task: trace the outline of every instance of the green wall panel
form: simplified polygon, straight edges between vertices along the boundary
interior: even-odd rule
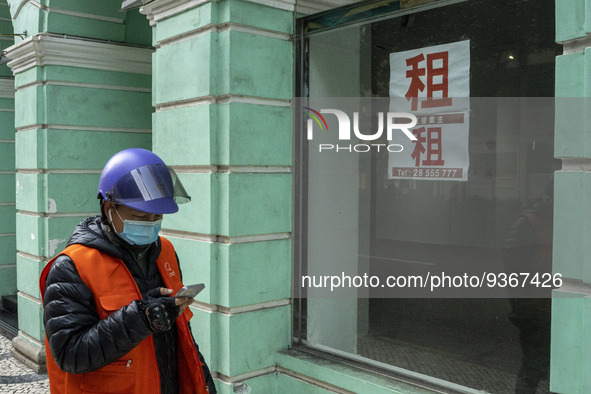
[[[219,94],[245,95],[278,99],[291,99],[293,92],[293,43],[289,41],[246,33],[235,31],[225,31],[218,34],[219,47],[225,49],[220,51],[218,66],[218,75],[224,75],[220,78],[218,88]],[[281,63],[276,61],[282,59]]]
[[[44,341],[43,316],[43,309],[40,300],[37,302],[23,296],[19,294],[17,298],[18,300],[18,320],[19,330],[24,332],[38,341]]]
[[[30,87],[23,88],[23,86],[33,83],[37,81],[41,81],[45,80],[44,75],[44,70],[51,66],[46,66],[44,67],[33,67],[27,70],[20,72],[15,75],[14,79],[15,83],[15,87],[21,91]]]
[[[221,335],[221,340],[216,344],[218,349],[212,348],[212,362],[215,370],[227,376],[234,376],[276,365],[276,353],[285,349],[291,344],[290,330],[291,318],[291,306],[285,306],[231,315],[218,314],[216,321],[217,335]]]
[[[290,280],[291,267],[290,263],[291,253],[291,242],[286,240],[228,245],[166,236],[172,242],[179,257],[183,274],[183,280],[185,284],[204,283],[207,287],[195,298],[201,302],[229,307],[234,307],[289,298],[291,285]]]
[[[47,65],[29,69],[20,73],[15,76],[15,86],[21,86],[35,82],[44,81],[74,82],[91,84],[143,88],[150,88],[152,75],[101,70],[67,66],[55,65]]]
[[[47,174],[45,178],[47,186],[44,188],[46,195],[45,201],[46,203],[46,212],[55,213],[66,213],[73,212],[78,213],[82,212],[89,213],[96,213],[100,211],[99,201],[97,199],[97,187],[100,174]]]
[[[160,48],[154,56],[154,103],[158,104],[211,95],[233,94],[281,99],[292,99],[293,45],[290,41],[234,31],[225,31],[218,33],[204,33]],[[286,60],[278,63],[277,58]],[[183,74],[183,79],[177,76]]]
[[[12,235],[9,236],[3,235],[0,238],[0,251],[3,251],[0,254],[0,265],[11,265],[16,263],[16,236]],[[14,211],[13,216],[16,216],[16,211]],[[14,234],[14,229],[11,233]]]
[[[0,139],[7,140],[15,140],[15,133],[16,131],[14,127],[14,123],[15,113],[12,111],[0,111]],[[14,108],[14,103],[12,99],[12,108]]]
[[[46,187],[46,176],[42,174],[16,173],[16,187],[17,191],[16,196],[16,209],[31,212],[47,212],[47,199],[44,198],[45,194],[44,187]]]
[[[293,29],[293,12],[274,8],[263,5],[245,1],[229,0],[207,2],[173,17],[159,21],[155,29],[154,39],[155,43],[204,27],[211,24],[218,25],[231,22],[235,24],[291,34]]]
[[[0,171],[14,171],[15,167],[15,144],[10,142],[0,142]]]
[[[219,289],[217,274],[218,258],[216,244],[212,243],[169,236],[164,236],[172,242],[178,255],[181,267],[183,283],[188,284],[204,283],[206,287],[195,299],[201,302],[215,304],[217,303],[217,293]]]
[[[95,0],[60,0],[58,1],[52,0],[50,5],[61,10],[66,10],[79,12],[99,16],[118,19],[123,19],[124,13],[118,12],[120,11],[122,0],[102,0],[98,2]]]
[[[46,254],[43,257],[50,259],[60,252],[66,247],[67,241],[70,237],[72,232],[77,224],[87,217],[85,216],[78,217],[54,217],[44,218],[44,224],[46,227],[46,234],[48,234]]]
[[[147,129],[151,129],[151,114],[150,97],[149,93],[115,90],[48,85],[46,88],[47,92],[47,123],[100,127]]]
[[[4,3],[0,4],[0,18],[2,18],[11,19],[10,10],[7,4],[7,2],[2,2]]]
[[[589,99],[575,98],[557,98],[555,102],[555,118],[554,153],[556,158],[583,158],[590,153],[587,146],[591,141],[582,130],[588,129],[590,126],[586,124],[588,116],[589,105],[591,102]]]
[[[209,1],[196,7],[174,16],[158,22],[154,29],[154,44],[162,41],[208,25],[217,23],[217,1],[216,3]]]
[[[62,250],[65,246],[75,226],[87,216],[73,217],[42,217],[31,215],[27,215],[19,213],[16,217],[17,227],[19,230],[17,233],[17,249],[22,252],[41,257],[50,258]]]
[[[585,306],[588,302],[580,295],[554,291],[554,297],[565,297],[563,298],[553,298],[552,303],[552,334],[550,376],[550,391],[564,393],[582,393],[582,365],[583,353],[586,349],[584,335]]]
[[[19,108],[16,118],[16,128],[37,124],[64,124],[76,126],[84,126],[118,128],[151,129],[151,118],[150,93],[126,91],[108,89],[88,88],[68,86],[46,85],[45,87],[37,86],[24,89],[18,91],[15,98],[15,107]]]
[[[587,371],[591,370],[591,347],[586,339],[591,333],[591,304],[588,297],[582,300],[583,304],[583,334],[581,339],[582,354],[582,358],[580,367],[582,376],[581,393],[591,393],[591,380]]]
[[[153,135],[154,151],[169,165],[204,165],[217,164],[217,122],[216,105],[203,104],[196,106],[178,108],[154,113],[154,129],[159,131]]]
[[[271,301],[278,299],[286,299],[291,297],[291,240],[278,240],[272,241],[237,244],[219,244],[219,262],[218,275],[220,279],[218,283],[220,296],[218,304],[228,307],[234,307]]]
[[[568,40],[585,36],[585,0],[555,0],[556,14],[555,13],[556,22],[556,42],[562,42]]]
[[[16,192],[15,183],[15,174],[0,174],[0,203],[15,203],[15,190]]]
[[[0,32],[2,32],[2,34],[12,34],[12,24],[10,20],[0,20]],[[0,46],[4,49],[9,46],[8,43],[6,44],[0,44]],[[1,15],[6,12],[0,12],[0,18],[2,18],[2,16]],[[0,9],[4,9],[5,7],[1,5],[0,4]]]
[[[7,266],[0,265],[0,297],[6,295],[12,295],[16,294],[16,269],[15,265]]]
[[[180,173],[178,175],[187,192],[191,197],[191,201],[187,203],[179,205],[179,210],[176,214],[166,215],[162,227],[176,230],[206,234],[218,234],[217,219],[218,207],[220,203],[218,193],[218,188],[217,181],[219,174],[198,173],[194,174]]]
[[[229,236],[235,236],[272,233],[291,232],[291,174],[262,174],[240,173],[226,173],[219,176],[220,204],[219,215],[220,219],[219,228],[219,234]]]
[[[163,46],[153,55],[153,70],[154,74],[153,91],[153,103],[157,104],[180,100],[187,100],[192,98],[217,94],[216,84],[218,71],[216,61],[216,46],[217,34],[205,33],[170,45]]]
[[[250,26],[268,30],[291,34],[293,30],[293,12],[251,2],[240,0],[226,0],[217,2],[219,10],[218,13],[219,16],[218,23],[230,22],[242,25]]]
[[[105,132],[49,129],[30,129],[18,133],[16,137],[17,159],[17,168],[22,169],[88,169],[101,170],[111,156],[121,150],[132,147],[151,149],[151,133],[145,133]],[[104,141],[109,141],[108,145]]]
[[[46,263],[46,261],[32,259],[21,254],[16,256],[17,264],[17,278],[16,282],[19,291],[23,292],[40,299],[39,281],[34,279],[39,277]]]
[[[48,32],[83,37],[90,37],[101,40],[123,42],[125,41],[125,25],[118,23],[74,16],[61,14],[52,11],[47,17],[46,31]]]
[[[6,64],[2,64],[4,65],[0,65],[0,77],[8,77],[12,76],[12,71],[8,68]],[[0,41],[0,47],[2,47],[2,43]]]
[[[553,270],[566,277],[583,279],[583,266],[586,250],[584,239],[581,235],[585,230],[585,223],[579,219],[586,214],[587,198],[585,194],[585,173],[558,171],[555,176],[554,234],[560,234],[560,242],[554,242],[553,253]]]
[[[556,76],[555,89],[555,93],[556,97],[584,97],[585,85],[583,76],[585,68],[585,52],[577,52],[556,57],[555,72]]]
[[[14,106],[19,109],[15,114],[15,127],[17,128],[36,124],[47,123],[46,118],[45,109],[42,104],[45,100],[43,88],[39,87],[27,87],[29,88],[22,89],[16,92]]]
[[[168,165],[273,165],[291,165],[291,108],[239,103],[227,103],[215,105],[206,104],[155,112],[154,117],[154,129],[158,130],[153,139],[154,149]]]
[[[139,9],[127,10],[125,23],[126,29],[125,42],[129,44],[144,46],[150,46],[152,41],[152,27],[150,26],[146,16],[139,13]],[[120,7],[122,2],[118,1],[118,8]]]
[[[219,346],[219,341],[222,340],[221,333],[217,331],[219,314],[205,311],[201,309],[190,307],[190,308],[193,313],[193,317],[190,322],[193,335],[205,360],[212,371],[217,371],[217,366],[218,358],[215,353]]]
[[[0,234],[13,233],[15,232],[16,218],[15,212],[16,214],[15,206],[11,205],[0,205],[0,218],[3,218],[0,221]]]
[[[46,248],[44,243],[45,231],[42,221],[43,220],[39,217],[20,213],[16,215],[16,221],[18,230],[16,238],[18,250],[27,253],[37,256],[43,256]]]
[[[14,107],[15,105],[14,98],[6,98],[0,97],[0,108],[3,109],[8,109],[12,111],[14,115]]]
[[[219,159],[220,164],[233,165],[254,165],[287,166],[291,165],[291,108],[238,103],[219,104],[219,113],[218,117],[219,131],[218,139],[220,152]]]
[[[100,132],[91,131],[59,130],[54,129],[41,131],[47,136],[47,159],[42,168],[96,169],[101,171],[109,158],[121,150],[133,147],[151,150],[151,133]]]

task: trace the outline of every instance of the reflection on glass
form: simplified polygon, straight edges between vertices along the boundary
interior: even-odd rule
[[[475,97],[509,97],[505,99],[484,99],[471,103],[468,149],[469,163],[467,181],[455,181],[388,178],[388,152],[321,154],[303,139],[304,149],[298,154],[305,162],[301,175],[301,212],[302,271],[294,275],[329,275],[343,272],[406,275],[428,272],[551,272],[552,214],[551,175],[557,166],[553,158],[554,103],[550,100],[530,100],[522,97],[552,97],[554,93],[554,60],[560,49],[554,42],[554,4],[534,1],[500,2],[477,0],[439,7],[408,15],[306,36],[303,95],[313,97],[389,97],[390,53],[466,40],[470,42],[470,96]],[[490,393],[548,392],[550,307],[548,299],[515,297],[508,293],[502,298],[386,298],[378,289],[356,288],[353,297],[317,297],[311,287],[295,305],[294,333],[303,343],[370,363],[376,361]],[[334,130],[334,118],[327,116],[328,130]],[[318,134],[319,140],[330,136]]]

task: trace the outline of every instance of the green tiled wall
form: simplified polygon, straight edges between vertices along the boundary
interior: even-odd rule
[[[565,46],[565,54],[556,58],[556,98],[555,157],[562,159],[567,169],[555,173],[553,270],[565,277],[565,281],[582,289],[591,281],[591,266],[588,262],[591,255],[588,241],[591,230],[589,222],[591,189],[591,175],[588,162],[591,157],[591,129],[588,116],[591,105],[591,42],[586,38],[591,30],[591,2],[587,0],[556,0],[556,40]],[[584,291],[577,293],[562,290],[554,292],[552,315],[552,333],[550,391],[562,393],[587,393],[591,388],[591,376],[586,372],[591,364],[591,350],[586,339],[591,330],[590,305]]]
[[[274,366],[277,352],[290,345],[291,307],[289,303],[291,280],[291,240],[285,238],[291,231],[291,100],[293,92],[293,43],[290,39],[293,23],[293,12],[242,0],[206,1],[157,22],[154,27],[154,44],[158,47],[153,56],[154,151],[176,168],[193,201],[180,207],[179,213],[166,217],[163,225],[178,251],[186,283],[205,282],[208,287],[196,299],[206,305],[194,310],[193,330],[213,370],[220,373],[219,392],[234,392],[256,388],[262,392],[277,392],[277,378],[265,372],[257,378],[231,384],[227,381],[243,374],[256,375]]]
[[[47,260],[63,249],[75,225],[84,218],[99,211],[99,205],[96,196],[100,170],[112,154],[129,147],[151,148],[152,109],[151,102],[151,75],[129,72],[117,65],[119,71],[108,71],[99,65],[93,68],[91,59],[83,68],[64,55],[62,64],[52,64],[33,67],[15,74],[15,86],[19,89],[10,104],[0,97],[0,109],[7,104],[16,109],[15,113],[0,112],[0,140],[4,139],[5,130],[1,127],[7,121],[11,122],[13,144],[10,154],[5,145],[0,146],[0,157],[12,162],[12,170],[17,169],[17,176],[12,175],[12,188],[1,188],[0,197],[4,198],[6,190],[12,190],[13,214],[12,223],[16,222],[16,232],[13,265],[19,280],[14,279],[19,291],[19,327],[22,333],[38,341],[35,346],[42,347],[43,334],[41,302],[37,283],[40,272]],[[71,42],[67,36],[86,37],[117,49],[126,50],[117,42],[149,47],[151,43],[151,28],[145,17],[136,10],[120,13],[121,1],[64,0],[52,3],[48,9],[39,9],[41,5],[48,6],[48,2],[10,2],[10,16],[15,31],[25,33],[29,37],[41,33],[53,33],[52,42],[66,48]],[[0,205],[0,215],[5,216],[5,207]],[[0,181],[5,182],[5,174],[0,172]],[[22,38],[15,38],[15,45],[19,46]],[[2,220],[3,226],[8,226],[11,220]],[[39,45],[44,45],[44,40],[38,40]],[[113,59],[113,64],[118,64],[119,59]],[[5,168],[2,160],[0,170]]]

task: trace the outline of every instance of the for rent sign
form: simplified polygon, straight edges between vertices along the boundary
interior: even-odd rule
[[[390,111],[411,112],[417,117],[417,122],[411,132],[417,139],[403,142],[403,152],[389,155],[389,179],[407,179],[411,178],[426,179],[466,181],[468,176],[469,158],[468,144],[469,140],[469,109],[470,57],[469,40],[454,43],[394,53],[390,54],[390,96],[392,100]]]

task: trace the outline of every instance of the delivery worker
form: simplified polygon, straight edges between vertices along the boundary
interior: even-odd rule
[[[178,212],[177,203],[189,202],[190,198],[174,172],[154,153],[141,149],[127,149],[116,154],[107,162],[99,178],[98,197],[102,215],[86,219],[77,225],[64,250],[47,264],[39,280],[44,307],[45,343],[51,393],[216,393],[212,377],[192,336],[188,322],[192,314],[188,307],[193,299],[172,297],[183,286],[177,256],[171,243],[158,235],[163,214]]]

